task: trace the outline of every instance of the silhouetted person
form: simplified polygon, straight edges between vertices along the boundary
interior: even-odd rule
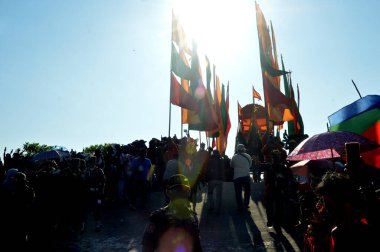
[[[242,211],[249,208],[249,204],[251,193],[251,186],[250,169],[252,165],[252,160],[250,156],[246,152],[245,154],[245,149],[244,145],[240,144],[237,147],[237,153],[231,158],[230,164],[234,171],[234,175],[233,179],[234,181],[235,195],[238,211]],[[244,192],[244,198],[242,198],[242,192]]]
[[[149,219],[149,222],[145,229],[142,240],[143,252],[160,251],[166,252],[187,251],[201,252],[202,250],[200,241],[199,222],[196,213],[191,209],[191,205],[188,199],[190,194],[191,189],[189,181],[184,175],[177,174],[169,178],[165,191],[171,201],[164,207],[152,212]]]
[[[363,201],[359,192],[350,178],[343,173],[333,172],[326,173],[317,187],[317,194],[321,197],[323,205],[330,221],[334,226],[331,231],[330,242],[330,251],[334,252],[353,251],[372,251],[379,247],[377,239],[374,232],[367,223],[361,214],[361,205]]]
[[[219,215],[221,211],[222,196],[224,176],[225,169],[224,168],[224,161],[220,154],[218,150],[214,150],[209,160],[207,165],[206,176],[206,180],[208,184],[208,194],[209,212],[215,211],[216,214]]]
[[[139,201],[141,208],[145,208],[148,199],[149,189],[149,184],[151,180],[151,176],[150,172],[152,167],[151,161],[147,157],[147,148],[142,148],[139,152],[139,156],[133,159],[131,165],[132,179],[133,189],[131,197],[131,202],[132,208],[137,208],[137,201]]]

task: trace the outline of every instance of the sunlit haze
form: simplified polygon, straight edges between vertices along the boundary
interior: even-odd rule
[[[231,128],[228,140],[227,155],[233,155],[237,125],[237,100],[243,106],[252,102],[252,85],[263,96],[255,7],[255,1],[251,0],[202,0],[185,1],[163,0],[122,0],[106,1],[94,0],[36,1],[18,0],[12,1],[0,0],[0,106],[1,110],[0,133],[0,152],[7,146],[8,150],[22,147],[25,142],[64,146],[79,151],[93,144],[113,143],[128,144],[137,139],[149,140],[169,135],[169,106],[172,10],[176,13],[183,24],[188,39],[194,38],[198,42],[200,60],[206,54],[215,68],[221,83],[230,84],[230,108]],[[268,23],[272,21],[276,38],[278,57],[283,56],[286,69],[292,71],[293,86],[299,84],[300,96],[300,110],[305,126],[305,133],[310,135],[325,132],[329,115],[359,98],[351,80],[355,81],[362,96],[380,93],[379,59],[380,55],[380,36],[378,32],[380,2],[375,0],[361,1],[266,0],[258,2]],[[171,104],[171,135],[181,136],[181,109]],[[205,141],[205,135],[191,130],[190,136]]]
[[[179,16],[187,35],[189,39],[194,38],[198,44],[200,54],[206,54],[213,60],[216,65],[220,64],[224,64],[235,59],[235,54],[243,52],[248,45],[248,31],[256,21],[252,18],[255,14],[254,5],[245,0],[227,1],[222,1],[212,0],[208,1],[196,0],[194,1],[174,1],[173,11]]]

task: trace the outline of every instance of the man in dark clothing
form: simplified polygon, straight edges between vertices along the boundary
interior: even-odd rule
[[[275,149],[272,153],[273,163],[265,172],[264,176],[265,192],[264,191],[265,199],[265,203],[267,218],[267,226],[269,227],[273,226],[277,231],[281,231],[280,227],[284,222],[284,210],[286,202],[286,199],[291,188],[292,183],[294,182],[294,178],[290,169],[284,165],[281,161],[281,152]]]
[[[103,170],[96,165],[96,157],[91,157],[88,162],[86,170],[84,172],[84,180],[87,192],[87,196],[86,198],[87,202],[88,213],[93,213],[96,224],[95,231],[100,232],[102,227],[101,220],[101,211],[103,203],[105,185],[106,183],[106,179]]]
[[[153,168],[150,159],[147,158],[147,148],[142,148],[139,152],[139,156],[133,159],[131,165],[132,181],[133,189],[131,197],[131,205],[132,209],[136,208],[139,202],[142,209],[146,206],[148,199],[150,185],[151,179],[151,174],[153,174],[151,169]]]
[[[199,232],[199,223],[196,212],[192,211],[190,206],[189,197],[191,189],[190,187],[189,180],[184,175],[178,174],[172,176],[168,181],[166,188],[166,192],[170,200],[168,205],[151,213],[149,222],[145,229],[142,242],[143,248],[142,252],[159,251],[163,251],[168,252],[173,251],[189,251],[200,252],[202,251]]]
[[[204,183],[205,177],[205,172],[209,158],[210,158],[210,153],[206,150],[205,149],[205,144],[201,142],[200,147],[196,154],[196,163],[199,167],[200,172],[199,177],[200,182]]]
[[[216,192],[215,199],[216,205],[216,209],[215,213],[218,215],[220,214],[222,198],[223,185],[224,177],[224,160],[222,159],[218,150],[214,150],[210,158],[207,166],[206,175],[206,181],[208,184],[208,194],[209,210],[210,212],[214,210],[214,191]]]
[[[363,199],[352,180],[346,174],[335,172],[327,172],[323,177],[316,189],[317,194],[321,197],[322,204],[327,215],[327,219],[333,226],[330,237],[330,246],[329,251],[337,252],[344,251],[373,251],[378,245],[376,232],[375,232],[378,227],[371,227],[362,215],[361,206],[363,203]]]
[[[0,195],[2,200],[1,210],[2,222],[0,226],[2,233],[0,240],[0,247],[2,251],[25,251],[27,243],[27,237],[30,231],[30,224],[31,212],[35,197],[33,188],[29,187],[25,174],[21,172],[16,172],[12,178],[12,186],[7,190],[6,188],[2,188]]]

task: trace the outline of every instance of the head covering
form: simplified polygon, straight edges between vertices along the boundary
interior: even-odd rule
[[[87,161],[86,163],[86,167],[91,168],[95,167],[96,165],[96,156],[90,156]]]
[[[25,173],[21,172],[17,172],[14,176],[14,180],[15,178],[17,182],[21,182],[28,183],[28,181]]]
[[[216,148],[214,151],[213,149],[212,155],[217,156],[221,155],[220,154],[220,153]]]
[[[13,189],[13,181],[14,177],[18,171],[18,169],[16,168],[11,168],[7,170],[6,175],[6,176],[3,182],[3,186],[5,190],[9,191]]]
[[[237,152],[245,152],[245,146],[243,144],[239,144],[237,147]]]
[[[176,174],[172,176],[171,176],[168,181],[167,184],[167,189],[172,189],[178,187],[182,188],[185,190],[190,190],[190,186],[189,181],[187,177],[181,174]]]

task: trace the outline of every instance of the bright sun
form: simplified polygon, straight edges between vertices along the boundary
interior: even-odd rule
[[[207,54],[216,64],[225,62],[231,60],[238,51],[244,51],[246,39],[247,30],[252,29],[252,23],[255,22],[254,2],[246,0],[192,0],[188,1],[178,0],[173,0],[173,11],[179,18],[189,39],[194,38],[198,44],[199,52]]]

